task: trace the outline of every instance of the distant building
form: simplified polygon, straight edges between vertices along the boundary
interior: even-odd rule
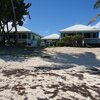
[[[75,25],[61,30],[59,31],[61,34],[61,38],[66,37],[64,36],[75,35],[79,35],[83,37],[82,45],[83,43],[83,45],[90,44],[88,45],[93,45],[97,46],[95,45],[100,45],[100,38],[99,34],[100,32],[100,28],[96,28],[91,26],[87,26],[79,24],[80,25]]]
[[[55,42],[59,41],[60,37],[60,35],[56,34],[52,34],[47,36],[46,36],[41,39],[45,42],[45,44],[48,46],[54,46],[55,44]]]

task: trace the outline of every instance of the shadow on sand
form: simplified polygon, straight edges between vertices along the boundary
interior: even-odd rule
[[[42,60],[46,60],[45,61],[53,63],[52,66],[42,66],[40,65],[39,67],[35,67],[36,71],[43,70],[41,71],[45,71],[56,70],[67,69],[77,66],[83,66],[88,67],[86,68],[92,71],[92,72],[96,74],[100,74],[100,70],[96,69],[99,67],[100,67],[100,60],[96,58],[96,55],[95,54],[91,52],[87,52],[78,54],[72,53],[68,54],[67,52],[65,53],[57,52],[56,51],[54,55],[49,55],[48,53],[44,52],[46,50],[42,48],[23,48],[13,47],[15,48],[9,47],[2,47],[4,48],[0,48],[0,59],[3,59],[5,61],[15,61],[20,62],[24,61],[28,59],[28,57],[40,57],[44,59]]]
[[[96,55],[94,53],[90,52],[86,52],[84,53],[79,54],[75,54],[71,53],[73,54],[63,53],[57,53],[54,55],[50,57],[52,58],[46,59],[48,58],[44,59],[44,60],[48,62],[54,63],[54,66],[53,67],[51,66],[46,67],[48,66],[44,66],[36,67],[36,71],[42,70],[45,71],[56,70],[67,69],[78,66],[85,66],[87,69],[92,71],[92,74],[99,74],[100,76],[100,70],[96,68],[100,67],[100,60],[96,58]],[[58,64],[60,65],[55,65]]]
[[[32,57],[42,57],[43,55],[47,55],[43,52],[44,50],[44,48],[38,48],[24,47],[23,48],[17,47],[0,47],[0,59],[3,59],[5,61],[14,61],[21,62],[27,60],[27,58]]]

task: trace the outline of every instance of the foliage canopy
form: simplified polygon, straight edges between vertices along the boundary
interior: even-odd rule
[[[4,34],[3,35],[3,41],[5,41],[5,39],[9,39],[9,33],[12,29],[12,28],[17,26],[18,25],[23,25],[24,19],[25,21],[24,17],[25,15],[29,16],[30,19],[30,17],[28,9],[31,5],[31,3],[27,3],[27,4],[23,1],[25,0],[0,0],[0,33]],[[9,23],[11,23],[11,27],[8,26]]]

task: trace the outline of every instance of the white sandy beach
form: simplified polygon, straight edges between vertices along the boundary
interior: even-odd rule
[[[5,55],[0,56],[0,100],[100,100],[100,48],[80,48],[60,47],[62,48],[59,47],[55,48],[46,48],[43,52],[42,56],[32,57],[27,58]]]

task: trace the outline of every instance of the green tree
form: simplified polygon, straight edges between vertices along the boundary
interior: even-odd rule
[[[95,4],[94,3],[94,8],[98,9],[99,7],[100,9],[100,0],[97,0]]]
[[[79,43],[82,43],[82,36],[78,35],[70,35],[72,36],[67,36],[62,39],[62,41],[66,43],[66,44],[74,47],[74,46],[78,46]]]
[[[30,19],[30,17],[28,9],[31,5],[31,3],[26,4],[24,1],[25,0],[0,0],[0,33],[4,34],[3,35],[3,40],[4,42],[6,37],[9,41],[9,38],[10,40],[9,33],[12,29],[13,28],[15,28],[15,33],[14,31],[15,36],[14,40],[16,41],[16,39],[17,33],[16,35],[17,31],[17,25],[23,25],[24,20],[24,16],[27,15],[29,16]],[[9,22],[13,23],[11,24],[11,28],[8,27]],[[5,30],[6,28],[6,32]]]
[[[100,0],[97,0],[93,7],[95,9],[100,9]],[[99,16],[100,18],[100,14],[98,14],[90,20],[88,24],[89,25],[93,23]]]

